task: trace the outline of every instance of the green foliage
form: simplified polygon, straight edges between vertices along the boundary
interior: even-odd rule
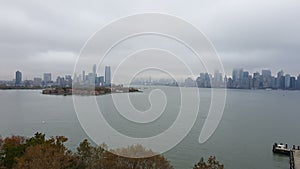
[[[64,145],[67,140],[68,139],[62,136],[58,136],[55,138],[51,138],[47,140],[45,138],[45,134],[40,133],[36,133],[33,137],[27,139],[24,137],[18,136],[14,136],[8,137],[4,139],[0,139],[0,168],[12,169],[18,167],[22,164],[26,164],[29,169],[27,163],[30,163],[30,160],[34,160],[37,162],[41,162],[43,158],[37,161],[41,156],[45,155],[50,152],[51,155],[48,157],[56,158],[55,154],[59,153],[64,154],[71,154]],[[23,168],[25,167],[20,167]]]
[[[19,158],[16,159],[17,163],[14,168],[17,169],[55,169],[72,169],[77,168],[77,159],[73,154],[73,153],[66,148],[64,144],[67,140],[68,139],[62,136],[53,137],[47,140],[43,140],[44,136],[42,135],[38,135],[37,137],[33,139],[33,143],[37,143],[26,148],[26,150],[23,156]]]
[[[196,164],[195,165],[193,169],[224,169],[224,165],[220,164],[220,162],[216,160],[216,157],[212,156],[211,155],[206,163],[204,160],[204,158],[201,158],[199,162]]]
[[[46,142],[45,135],[46,134],[38,133],[39,132],[35,133],[34,137],[30,138],[26,140],[26,145],[28,146],[32,146],[45,143]]]
[[[33,137],[26,139],[20,136],[13,136],[2,139],[0,136],[0,169],[76,169],[93,169],[97,168],[102,169],[173,169],[168,160],[161,155],[157,155],[153,152],[144,148],[142,145],[136,145],[109,151],[106,145],[104,144],[100,146],[94,146],[86,139],[81,142],[77,148],[76,154],[72,152],[65,147],[65,143],[68,139],[63,136],[57,136],[46,139],[45,134],[40,133],[36,133]],[[193,169],[224,169],[224,166],[217,161],[215,157],[210,157],[206,163],[203,158],[195,165]],[[151,156],[148,158],[142,158],[136,157],[136,154],[147,156]]]
[[[173,168],[167,159],[160,155],[155,155],[151,150],[147,150],[140,145],[135,145],[124,148],[113,150],[108,151],[107,147],[104,143],[103,145],[94,147],[86,140],[84,140],[77,149],[77,154],[79,158],[79,166],[83,168],[90,169],[98,168],[111,169],[171,169]],[[145,158],[134,158],[135,154],[154,155],[153,157]],[[128,156],[133,158],[127,158]]]
[[[1,146],[0,144],[1,149],[0,154],[0,167],[11,168],[16,163],[15,158],[23,155],[26,147],[25,144],[25,138],[20,136],[11,136],[13,137],[8,137],[3,140]]]

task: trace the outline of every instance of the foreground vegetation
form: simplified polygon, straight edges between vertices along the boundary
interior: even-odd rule
[[[2,139],[0,136],[0,169],[173,169],[173,168],[167,159],[161,155],[157,155],[147,158],[128,158],[111,153],[113,151],[118,152],[118,154],[126,155],[131,157],[137,153],[154,154],[151,150],[147,150],[140,145],[135,145],[126,148],[108,151],[107,145],[93,146],[86,140],[82,141],[78,147],[76,152],[73,152],[67,149],[64,144],[68,140],[66,137],[62,136],[51,137],[50,139],[45,139],[45,134],[37,133],[33,137],[27,138],[20,136],[13,136]],[[206,163],[203,158],[195,165],[193,169],[223,169],[224,167],[217,161],[215,157],[210,157]]]

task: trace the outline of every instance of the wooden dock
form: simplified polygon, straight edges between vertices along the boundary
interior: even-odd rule
[[[290,169],[300,169],[300,150],[292,150],[292,152],[290,158]]]
[[[287,144],[279,143],[280,144],[274,143],[272,149],[273,153],[285,155],[289,156],[290,160],[290,169],[300,169],[300,146],[297,146],[297,148],[294,144],[290,149]]]

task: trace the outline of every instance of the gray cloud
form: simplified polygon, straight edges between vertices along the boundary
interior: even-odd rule
[[[241,67],[253,72],[258,71],[262,68],[271,68],[273,73],[282,68],[286,72],[295,75],[300,73],[299,65],[300,59],[299,55],[300,51],[300,2],[296,0],[280,0],[268,1],[248,0],[244,1],[232,0],[224,1],[218,0],[214,1],[208,0],[184,2],[180,1],[137,1],[94,1],[90,2],[82,1],[61,1],[57,0],[45,2],[34,0],[23,1],[17,0],[13,1],[2,2],[0,8],[0,79],[12,79],[15,71],[19,69],[23,71],[24,77],[41,76],[42,72],[52,72],[56,75],[68,73],[72,73],[75,60],[81,48],[87,39],[97,30],[117,18],[143,12],[161,12],[178,16],[192,23],[205,33],[212,41],[219,53],[227,73],[230,73],[232,68]]]

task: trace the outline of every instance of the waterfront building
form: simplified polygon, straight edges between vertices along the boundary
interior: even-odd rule
[[[100,76],[98,77],[99,81],[99,86],[104,86],[105,85],[104,76]]]
[[[265,69],[263,69],[262,72],[262,88],[270,88],[272,83],[272,79],[271,70]]]
[[[94,73],[89,73],[88,76],[87,81],[88,79],[89,86],[94,86],[95,84],[95,78]]]
[[[56,85],[60,87],[64,87],[65,85],[65,79],[62,77],[58,76],[56,80]]]
[[[294,77],[290,77],[290,85],[289,89],[294,90],[296,89],[296,78]]]
[[[291,75],[287,74],[285,76],[285,89],[289,89],[290,87],[290,76]]]
[[[82,74],[82,81],[85,82],[86,78],[85,71],[83,69]]]
[[[215,70],[214,73],[213,81],[212,86],[214,87],[218,87],[216,88],[221,87],[223,86],[223,80],[222,73],[221,73],[217,70]]]
[[[97,72],[95,71],[97,71],[97,67],[95,63],[93,66],[93,73],[96,80],[97,76]]]
[[[196,83],[198,87],[205,88],[211,88],[211,75],[210,75],[207,73],[200,73],[200,76],[196,79]]]
[[[16,86],[20,86],[22,81],[22,73],[20,71],[16,71],[15,76],[15,84]]]
[[[105,86],[111,86],[111,73],[110,66],[105,66]]]
[[[184,86],[187,87],[197,87],[196,81],[194,80],[190,77],[189,77],[186,79],[185,80]]]
[[[51,75],[52,77],[51,73],[44,73],[43,78],[45,84],[46,82],[46,84],[51,82],[52,78]]]
[[[242,75],[242,78],[240,80],[240,85],[239,83],[240,88],[247,89],[251,88],[250,87],[250,83],[249,72],[248,71],[244,71]]]
[[[36,86],[41,86],[42,84],[42,78],[35,77],[33,80],[33,85]]]
[[[284,74],[283,70],[280,70],[277,74],[277,80],[276,85],[277,83],[277,88],[282,89],[284,89],[284,85],[285,87],[284,82],[284,77],[283,79],[284,75]]]
[[[235,88],[239,88],[241,87],[241,83],[243,76],[243,69],[233,69],[232,74],[233,85]]]
[[[257,72],[253,74],[253,88],[255,89],[259,89],[261,85],[260,83],[261,79],[260,81],[261,77],[261,76],[259,72]]]
[[[300,90],[300,75],[298,75],[296,85],[296,89],[299,90]]]
[[[271,77],[272,75],[271,74],[271,70],[267,69],[263,69],[262,72],[262,76],[265,77]]]

